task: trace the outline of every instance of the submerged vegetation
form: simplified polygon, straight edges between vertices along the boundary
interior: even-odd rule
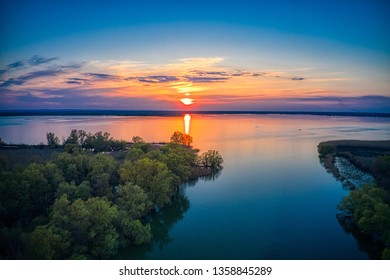
[[[336,157],[341,157],[346,159],[357,168],[372,174],[376,180],[377,185],[373,185],[367,184],[360,188],[356,186],[351,186],[351,191],[339,204],[337,218],[340,223],[346,232],[351,233],[356,237],[360,244],[361,248],[366,251],[373,257],[386,259],[390,259],[390,150],[390,141],[345,141],[332,141],[320,143],[318,147],[318,151],[320,155],[320,161],[324,164],[325,168],[333,174],[338,179],[343,181],[347,179],[342,176],[335,164]],[[369,242],[368,247],[362,244]],[[379,257],[375,251],[379,251]]]
[[[9,164],[10,158],[2,157],[0,173],[0,258],[7,259],[106,259],[116,254],[118,248],[134,244],[149,243],[153,237],[150,223],[152,214],[161,213],[163,208],[175,203],[184,183],[203,175],[209,175],[219,171],[222,167],[222,158],[217,151],[209,151],[199,156],[197,150],[189,146],[192,142],[191,136],[175,132],[171,139],[171,143],[159,144],[146,143],[141,137],[134,136],[131,143],[114,139],[107,133],[100,132],[93,134],[80,130],[72,130],[69,136],[60,143],[59,138],[52,133],[47,133],[47,146],[39,148],[50,150],[50,159],[45,158],[26,164],[22,161],[18,164]],[[12,148],[11,154],[21,153],[17,146]],[[22,146],[27,150],[35,147]]]

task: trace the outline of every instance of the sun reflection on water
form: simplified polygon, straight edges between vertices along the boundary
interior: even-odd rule
[[[185,134],[190,134],[190,129],[191,115],[187,114],[184,117],[184,128]]]

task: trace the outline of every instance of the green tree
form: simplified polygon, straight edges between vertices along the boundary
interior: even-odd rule
[[[141,158],[145,155],[145,152],[140,148],[132,146],[126,153],[126,157],[125,155],[126,160],[135,161]]]
[[[125,161],[120,168],[119,171],[120,178],[122,183],[130,182],[139,186],[147,193],[149,198],[152,202],[154,207],[161,207],[170,202],[170,198],[174,191],[175,186],[172,184],[174,180],[174,175],[169,170],[165,164],[161,162],[147,158],[143,158],[135,162]]]
[[[149,153],[146,157],[160,161],[166,164],[169,170],[173,172],[179,179],[179,184],[190,179],[193,174],[193,169],[196,165],[197,154],[197,150],[187,148],[177,144],[169,143]]]
[[[90,227],[88,233],[88,238],[91,242],[91,256],[94,258],[107,258],[111,256],[116,252],[117,248],[117,242],[118,234],[114,226],[114,221],[116,220],[118,213],[117,208],[113,206],[108,202],[100,198],[91,198],[86,201],[85,205],[87,210],[88,210],[89,216]]]
[[[318,151],[321,157],[323,157],[329,154],[331,154],[335,151],[335,147],[331,144],[325,143],[320,143],[317,148],[318,148]]]
[[[99,197],[90,198],[86,201],[78,199],[71,203],[65,194],[61,198],[57,199],[53,206],[52,221],[53,226],[64,236],[67,237],[71,250],[67,255],[79,258],[85,256],[89,256],[94,259],[101,258],[108,258],[116,252],[118,234],[114,225],[118,215],[117,208],[107,201]]]
[[[389,195],[384,189],[368,185],[366,185],[360,189],[351,191],[341,202],[338,206],[339,213],[338,218],[343,224],[355,226],[363,233],[383,241],[388,247],[390,244],[390,208],[386,201]]]
[[[200,165],[206,168],[209,168],[213,170],[220,170],[222,167],[223,159],[219,152],[215,150],[210,150],[206,152],[205,152],[200,155],[198,160]]]
[[[88,178],[92,188],[92,192],[94,196],[111,196],[112,188],[117,182],[115,177],[116,165],[114,160],[112,156],[101,154],[99,154],[92,158],[92,159],[89,163],[89,169]]]
[[[118,210],[126,212],[126,216],[132,219],[136,219],[141,217],[145,215],[149,209],[149,203],[147,194],[138,186],[128,182],[128,183],[119,186],[119,190],[115,201],[118,208]]]
[[[72,129],[74,130],[71,130],[70,134],[66,139],[64,142],[64,144],[72,144],[77,145],[81,144],[79,142],[79,138],[78,133],[76,129]]]
[[[22,184],[24,184],[28,190],[31,201],[31,205],[33,206],[32,211],[33,216],[43,215],[46,214],[46,210],[52,203],[54,199],[55,188],[49,184],[43,173],[43,166],[40,164],[32,163],[23,171],[22,175]]]
[[[63,182],[61,182],[58,187],[56,193],[56,197],[58,198],[64,195],[64,194],[71,200],[73,200],[75,196],[74,194],[75,194],[77,188],[74,181],[73,181],[70,183],[69,183],[65,181]]]
[[[59,139],[54,133],[50,132],[49,131],[46,135],[47,139],[47,145],[50,147],[55,148],[59,146]]]
[[[89,181],[84,181],[79,185],[78,185],[74,193],[74,196],[76,199],[79,198],[85,201],[86,200],[91,197],[91,194],[92,190]]]
[[[60,259],[64,257],[62,254],[69,247],[69,243],[63,241],[61,235],[55,233],[51,227],[45,226],[38,226],[28,237],[27,246],[27,250],[29,258],[34,259],[43,259],[47,260],[56,259]]]

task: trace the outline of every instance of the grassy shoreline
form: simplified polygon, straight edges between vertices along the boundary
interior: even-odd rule
[[[320,159],[326,169],[330,171],[337,179],[343,180],[334,164],[336,157],[345,157],[349,162],[362,171],[370,173],[374,176],[378,183],[378,185],[386,189],[390,189],[390,175],[387,169],[388,161],[388,157],[390,157],[390,140],[378,141],[345,140],[334,140],[322,142],[318,146],[318,151],[320,155]]]
[[[390,259],[390,154],[390,141],[369,141],[347,140],[332,141],[322,142],[318,145],[318,149],[320,161],[328,171],[340,181],[344,181],[339,171],[335,165],[335,158],[342,157],[346,159],[359,170],[371,173],[376,180],[377,186],[368,184],[364,185],[360,188],[350,187],[351,190],[347,196],[343,198],[337,207],[339,211],[337,218],[340,224],[346,232],[353,235],[357,240],[360,247],[365,249],[371,258],[378,259]]]

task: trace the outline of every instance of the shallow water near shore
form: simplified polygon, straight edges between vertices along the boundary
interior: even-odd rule
[[[122,249],[115,258],[132,259],[368,259],[367,253],[360,250],[354,238],[343,231],[336,218],[337,205],[348,192],[319,162],[317,148],[318,142],[339,139],[390,140],[389,119],[383,118],[283,115],[190,115],[190,121],[184,122],[184,116],[46,116],[0,117],[0,136],[5,142],[35,144],[46,141],[46,133],[50,131],[61,137],[68,135],[71,129],[82,129],[88,132],[107,131],[115,138],[129,140],[135,135],[143,137],[146,141],[159,142],[167,141],[174,131],[188,131],[194,139],[193,145],[201,150],[217,149],[224,157],[224,168],[217,178],[201,179],[184,187],[182,194],[176,198],[176,203],[163,209],[151,218],[155,240],[150,244]]]

